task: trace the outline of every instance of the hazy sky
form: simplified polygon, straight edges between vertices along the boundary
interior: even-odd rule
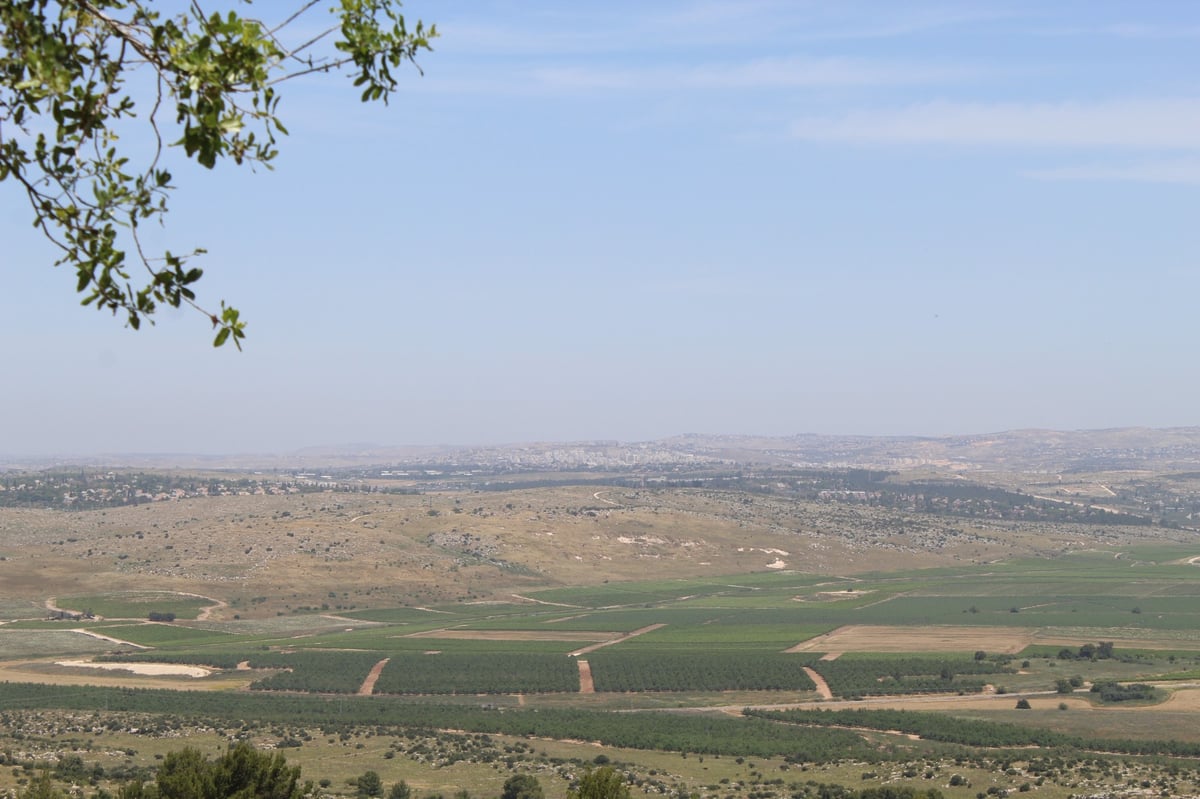
[[[979,2],[960,0],[621,2],[411,0],[405,13],[437,23],[442,35],[388,106],[362,106],[346,77],[287,84],[281,111],[289,130],[275,172],[177,167],[177,196],[161,241],[177,250],[206,246],[199,300],[240,306],[249,323],[245,352],[212,349],[205,321],[193,312],[168,312],[137,334],[110,316],[79,307],[70,270],[56,270],[11,182],[0,185],[2,375],[0,455],[41,455],[110,452],[278,452],[319,444],[487,443],[600,438],[639,440],[686,432],[936,434],[1041,427],[1170,426],[1198,423],[1200,315],[1200,4],[1178,0]],[[272,0],[252,7],[260,14],[289,4]]]

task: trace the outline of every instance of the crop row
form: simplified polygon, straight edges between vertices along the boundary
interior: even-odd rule
[[[299,651],[292,653],[266,653],[252,657],[249,662],[250,667],[258,669],[268,668],[281,670],[250,685],[252,690],[279,691],[299,691],[313,693],[357,693],[373,666],[381,660],[379,653],[368,652]]]
[[[772,690],[815,690],[815,685],[803,669],[813,659],[795,655],[773,654],[747,654],[724,652],[698,653],[691,655],[652,653],[648,652],[604,653],[597,652],[587,657],[596,690],[609,692],[669,691]]]
[[[1011,667],[989,660],[974,660],[963,658],[905,658],[860,658],[848,660],[817,661],[812,667],[824,677],[834,695],[845,698],[860,698],[864,696],[923,693],[937,693],[978,692],[983,688],[984,680],[971,678],[980,675],[1012,672]]]
[[[795,762],[876,761],[890,757],[888,751],[868,744],[850,727],[902,732],[930,740],[982,747],[1039,746],[1136,755],[1200,756],[1200,743],[1172,740],[1140,740],[1082,737],[1034,727],[910,711],[868,710],[823,711],[817,710],[770,711],[749,709],[745,718],[652,712],[618,713],[580,709],[497,710],[478,706],[419,704],[388,697],[349,697],[338,699],[296,694],[281,695],[54,685],[1,682],[0,687],[0,725],[13,724],[10,713],[49,708],[94,711],[156,713],[175,724],[180,718],[242,722],[248,718],[264,724],[285,723],[318,727],[331,731],[349,726],[371,726],[381,730],[447,730],[595,741],[607,746],[728,755],[779,756]]]
[[[7,711],[49,708],[119,712],[160,713],[179,718],[295,724],[332,730],[355,726],[372,726],[379,730],[452,730],[556,739],[582,739],[613,747],[740,756],[785,757],[793,761],[820,762],[849,758],[862,761],[877,760],[887,755],[865,744],[860,736],[848,730],[793,727],[762,719],[663,713],[616,713],[580,709],[494,710],[476,706],[420,704],[389,697],[347,697],[338,699],[298,694],[284,695],[63,686],[0,682],[0,723],[5,723]]]
[[[891,710],[789,710],[783,711],[747,710],[747,715],[813,727],[856,727],[876,730],[897,731],[926,739],[969,746],[990,747],[1032,746],[1049,748],[1060,747],[1138,755],[1154,754],[1193,757],[1200,756],[1200,744],[1174,740],[1093,739],[1035,727],[973,719],[960,718],[938,713]]]
[[[816,688],[803,667],[809,666],[821,674],[834,694],[847,699],[871,695],[980,691],[984,683],[978,676],[1012,671],[996,661],[961,658],[903,657],[859,658],[818,661],[815,654],[742,653],[720,650],[686,654],[675,652],[619,651],[594,652],[587,658],[597,692],[764,690],[808,691]],[[578,691],[580,684],[577,660],[561,654],[530,652],[453,653],[305,650],[290,652],[194,652],[124,654],[105,659],[201,664],[229,670],[246,661],[251,668],[277,670],[251,684],[254,690],[350,694],[358,691],[373,667],[383,659],[388,659],[373,688],[376,694],[537,693]]]
[[[375,685],[375,694],[519,693],[550,692],[573,692],[579,689],[579,673],[575,660],[560,654],[512,653],[496,653],[487,655],[442,653],[438,654],[404,654],[391,657]]]

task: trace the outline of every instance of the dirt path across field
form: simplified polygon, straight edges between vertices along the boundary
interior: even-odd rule
[[[229,607],[226,602],[217,598],[199,594],[186,592],[173,592],[182,596],[186,596],[205,600],[214,604],[202,609],[196,617],[195,621],[207,621],[211,619],[213,613],[217,611]]]
[[[375,685],[383,669],[391,658],[384,658],[374,665],[364,680],[357,693],[360,696],[369,696],[373,694]]]
[[[577,660],[578,666],[580,682],[579,692],[582,694],[590,694],[595,693],[595,689],[589,662],[585,660]]]
[[[213,604],[200,610],[195,621],[206,621],[210,620],[214,612],[229,607],[226,602],[217,598],[190,592],[162,592],[166,593],[173,593],[179,596],[185,596],[205,600]],[[55,596],[49,596],[45,601],[45,608],[52,613],[74,613],[74,611],[65,610],[57,606]],[[93,618],[98,621],[103,620],[104,617],[97,616]]]
[[[363,620],[349,618],[349,617],[323,613],[324,614],[319,614],[319,617],[338,623],[358,625],[364,624]],[[367,622],[368,625],[377,624],[373,622]]]
[[[820,674],[810,667],[803,667],[803,669],[814,683],[817,691],[823,700],[832,700],[833,696],[832,692],[827,682]]]
[[[511,596],[516,599],[537,604],[578,609],[582,609],[584,606],[541,600],[513,593]]]
[[[584,655],[604,647],[610,646],[627,640],[631,638],[645,634],[666,626],[666,623],[655,623],[627,633],[623,633],[614,638],[568,653],[571,656],[576,657]]]
[[[75,628],[70,631],[105,641],[121,645],[125,645],[133,647],[137,649],[146,650],[154,647],[147,646],[84,629]]]

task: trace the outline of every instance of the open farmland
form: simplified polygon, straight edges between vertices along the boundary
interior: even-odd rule
[[[762,702],[771,702],[770,690],[814,691],[805,667],[821,672],[838,694],[839,675],[857,653],[938,655],[900,680],[897,659],[877,663],[878,690],[860,682],[848,693],[979,692],[988,680],[971,679],[971,658],[980,653],[1010,661],[1107,639],[1149,662],[1151,652],[1200,654],[1197,612],[1171,591],[1192,583],[1196,568],[1176,557],[1166,561],[1098,559],[1093,552],[1047,560],[951,569],[866,574],[839,581],[856,587],[838,591],[816,576],[787,572],[641,583],[526,592],[521,603],[436,604],[418,609],[348,611],[340,618],[313,612],[281,617],[273,634],[267,619],[248,629],[240,622],[113,623],[95,620],[9,623],[0,634],[40,636],[57,652],[76,637],[89,639],[83,654],[128,643],[114,658],[142,662],[195,662],[231,672],[239,667],[272,672],[254,679],[254,690],[355,693],[376,664],[386,659],[375,692],[428,693],[521,693],[529,703],[539,694],[579,693],[581,680],[572,655],[588,659],[595,694],[668,691],[680,698],[715,691],[763,690]],[[514,680],[513,673],[541,673],[538,658],[557,669],[558,677]],[[441,670],[442,682],[416,675]],[[1048,691],[1055,683],[1048,673],[1039,679]],[[619,596],[636,597],[636,602],[614,603]],[[529,658],[525,668],[510,658]],[[1105,626],[1117,618],[1125,627]],[[62,633],[64,623],[79,632]]]
[[[809,727],[786,733],[742,726],[744,708],[914,709],[1086,738],[1089,715],[1104,720],[1083,745],[1101,751],[1132,735],[1147,750],[1167,752],[1165,740],[1200,743],[1183,722],[1200,693],[1185,676],[1200,667],[1200,609],[1195,606],[1199,551],[1181,532],[1109,525],[1099,528],[990,521],[971,530],[943,516],[887,516],[888,511],[717,491],[621,489],[605,492],[601,509],[591,490],[558,487],[430,498],[341,494],[217,499],[215,518],[200,515],[203,499],[151,508],[109,508],[100,516],[65,512],[55,524],[82,523],[68,534],[31,510],[18,512],[52,528],[44,561],[11,546],[0,565],[5,653],[0,679],[30,687],[0,696],[0,714],[32,707],[204,717],[210,726],[250,714],[296,730],[284,739],[316,747],[310,725],[426,725],[431,713],[457,734],[584,738],[660,773],[662,751],[812,760],[843,780],[839,757],[941,760],[941,744],[892,727],[856,732],[823,750]],[[1154,683],[1154,701],[1112,704],[1090,690],[1093,685]],[[687,777],[702,795],[723,795],[699,770]],[[29,568],[61,581],[38,583],[21,575]],[[928,539],[929,527],[949,524],[959,531]],[[388,749],[415,769],[421,756]],[[39,533],[27,527],[17,538],[32,546]],[[62,686],[60,693],[37,693],[38,684]],[[163,688],[137,698],[121,690]],[[191,675],[147,672],[191,667]],[[431,783],[422,763],[413,782]],[[150,614],[174,614],[174,621],[149,621]],[[904,536],[919,517],[924,533]]]

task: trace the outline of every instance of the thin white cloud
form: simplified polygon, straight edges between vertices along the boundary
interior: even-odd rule
[[[1093,164],[1059,167],[1029,171],[1025,173],[1027,177],[1046,180],[1063,181],[1117,181],[1200,185],[1200,159],[1180,159],[1116,165]]]
[[[1167,98],[1094,102],[1024,103],[973,103],[935,102],[913,105],[898,109],[854,111],[834,117],[804,118],[792,123],[791,132],[794,137],[807,140],[871,143],[907,143],[1049,147],[1077,147],[1161,150],[1200,150],[1200,98]]]
[[[651,54],[698,48],[761,47],[768,42],[863,40],[901,38],[951,28],[994,23],[1014,18],[1014,12],[1005,6],[949,4],[905,4],[801,2],[794,0],[700,0],[696,2],[645,3],[615,10],[587,4],[561,4],[550,9],[533,4],[515,8],[498,23],[480,22],[478,13],[438,19],[440,49],[465,53],[544,56],[549,55],[641,52]]]
[[[1062,27],[1037,31],[1037,35],[1050,36],[1079,37],[1104,36],[1125,39],[1145,40],[1164,39],[1187,39],[1200,37],[1200,25],[1176,25],[1172,26],[1130,22],[1095,26],[1071,27]]]
[[[770,89],[816,87],[897,85],[956,81],[965,79],[970,73],[965,69],[838,58],[815,59],[795,58],[771,58],[728,64],[710,64],[691,67],[657,67],[614,69],[586,67],[567,67],[543,69],[534,72],[535,79],[545,87],[578,90],[715,90],[765,88]]]

